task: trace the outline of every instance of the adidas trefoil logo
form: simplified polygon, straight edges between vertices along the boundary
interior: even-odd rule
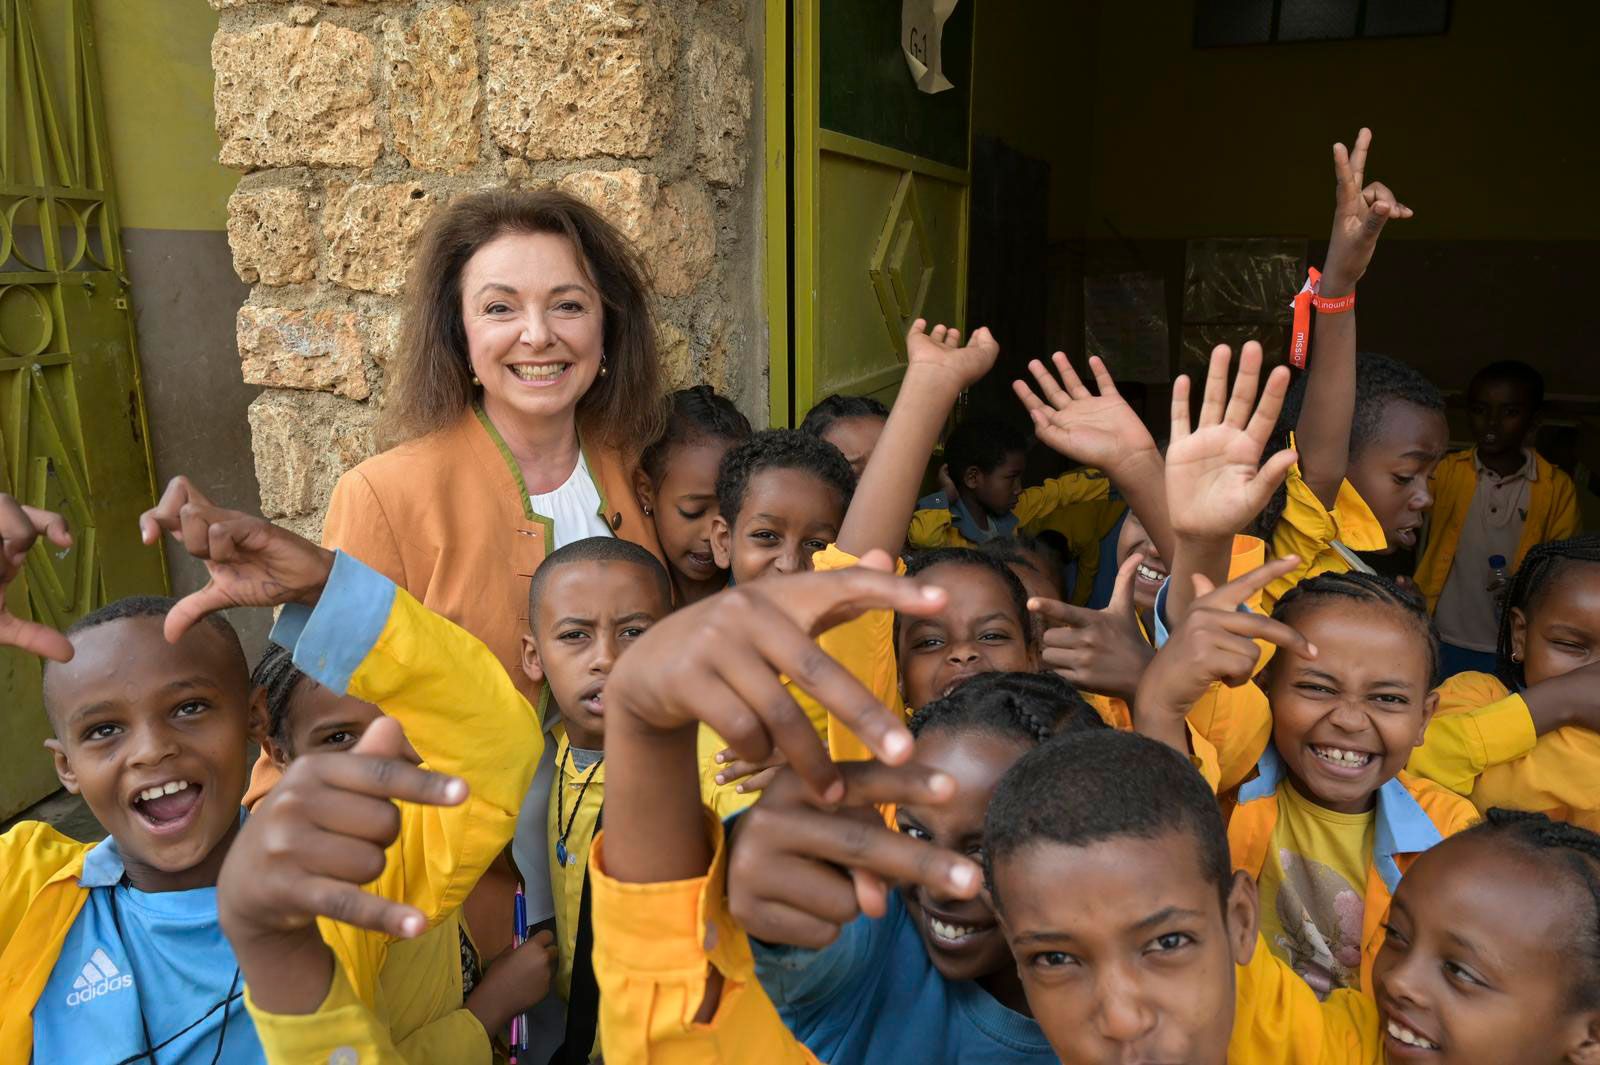
[[[77,1006],[88,1002],[99,996],[126,989],[133,985],[132,974],[122,973],[102,949],[96,948],[73,983],[73,989],[65,998],[69,1006]]]

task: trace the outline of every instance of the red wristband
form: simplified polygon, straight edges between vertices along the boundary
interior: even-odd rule
[[[1311,302],[1318,312],[1324,314],[1336,314],[1348,312],[1354,309],[1356,302],[1356,293],[1352,290],[1349,294],[1341,297],[1323,297],[1319,295],[1313,295]]]
[[[1293,315],[1288,356],[1288,361],[1292,366],[1303,369],[1307,364],[1311,309],[1314,305],[1319,313],[1330,314],[1344,313],[1353,310],[1355,305],[1355,294],[1353,290],[1345,296],[1324,298],[1318,295],[1322,273],[1314,267],[1308,269],[1308,280],[1292,302]]]

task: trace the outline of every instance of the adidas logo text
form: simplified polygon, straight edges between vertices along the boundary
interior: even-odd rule
[[[132,974],[122,973],[102,949],[97,947],[73,984],[73,989],[65,998],[69,1006],[77,1006],[88,1002],[100,996],[131,987],[133,983]]]

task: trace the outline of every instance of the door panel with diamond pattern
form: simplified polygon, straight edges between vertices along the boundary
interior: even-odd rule
[[[6,610],[61,628],[106,602],[130,594],[164,592],[167,580],[161,553],[141,546],[135,519],[153,501],[153,484],[126,277],[123,267],[87,0],[60,0],[35,7],[30,0],[0,0],[0,319],[0,491],[66,516],[75,536],[71,549],[35,544],[18,579],[5,591]],[[50,760],[40,745],[50,731],[42,712],[39,663],[11,649],[0,648],[0,818],[28,805],[57,787]]]

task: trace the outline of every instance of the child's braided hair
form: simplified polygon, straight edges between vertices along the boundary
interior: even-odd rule
[[[1525,556],[1509,586],[1501,613],[1497,652],[1497,674],[1510,689],[1517,690],[1526,684],[1523,663],[1512,659],[1512,609],[1520,609],[1526,618],[1551,585],[1553,579],[1572,565],[1600,563],[1600,535],[1591,534],[1558,541],[1551,541],[1535,546]]]
[[[1273,618],[1292,625],[1291,616],[1311,602],[1344,601],[1354,600],[1392,607],[1410,620],[1423,635],[1428,646],[1430,687],[1437,682],[1440,666],[1440,636],[1422,597],[1412,590],[1402,587],[1386,577],[1354,571],[1343,572],[1325,572],[1291,587],[1277,602],[1272,613]]]
[[[269,716],[268,735],[290,755],[287,728],[288,710],[295,688],[306,675],[295,665],[291,651],[281,645],[269,643],[251,675],[252,688],[265,688]]]
[[[751,437],[753,430],[748,420],[729,399],[718,394],[711,386],[702,384],[675,391],[668,396],[669,413],[660,436],[645,449],[639,463],[653,485],[659,485],[666,471],[668,457],[675,448],[692,442],[709,441],[739,442]]]
[[[906,560],[906,576],[915,576],[936,566],[945,565],[969,566],[992,573],[1005,586],[1011,597],[1017,622],[1029,651],[1035,648],[1037,640],[1028,609],[1028,595],[1019,578],[999,556],[973,548],[946,547],[927,549],[913,553]],[[898,649],[901,624],[899,615],[896,614],[894,632],[895,644]]]
[[[1578,932],[1569,947],[1583,970],[1583,977],[1571,981],[1573,1009],[1585,1010],[1600,1006],[1600,834],[1566,822],[1552,820],[1544,814],[1492,807],[1486,814],[1485,820],[1462,834],[1491,836],[1498,851],[1516,849],[1521,856],[1555,867],[1575,878],[1589,896],[1592,904],[1589,913],[1579,920]]]
[[[947,695],[927,704],[913,715],[908,726],[914,737],[942,729],[981,731],[991,735],[1027,739],[1038,745],[1058,734],[1107,727],[1099,715],[1066,680],[1052,673],[994,672],[972,677]]]

